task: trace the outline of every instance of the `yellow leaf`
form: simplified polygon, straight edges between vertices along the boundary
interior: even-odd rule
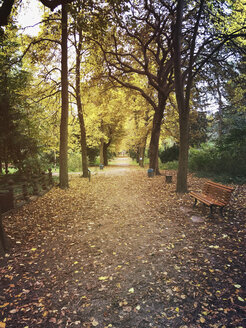
[[[127,291],[130,293],[134,293],[134,288],[131,288]]]
[[[177,312],[179,312],[179,308],[177,306],[175,310]]]
[[[48,315],[48,311],[44,311],[43,316],[44,317],[46,317]]]
[[[75,261],[74,264],[77,264],[78,262],[79,261]]]
[[[32,248],[31,251],[36,251],[38,249],[36,248]]]
[[[95,327],[98,326],[98,324],[99,324],[97,320],[93,319],[91,323],[93,324],[91,325]]]
[[[0,322],[0,328],[5,328],[6,327],[6,323],[2,322]]]
[[[108,276],[102,276],[98,278],[99,280],[103,281],[108,279]]]
[[[5,306],[9,305],[9,303],[5,303],[2,305],[0,305],[0,308],[7,307]]]
[[[204,323],[206,321],[205,318],[201,317],[200,320],[201,323]]]

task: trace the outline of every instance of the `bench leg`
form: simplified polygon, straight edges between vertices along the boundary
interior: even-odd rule
[[[197,200],[196,197],[193,205],[193,207],[194,209],[197,203]]]

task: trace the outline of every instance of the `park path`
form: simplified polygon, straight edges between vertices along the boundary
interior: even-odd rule
[[[6,323],[6,328],[42,327],[46,328],[55,327],[103,328],[192,327],[213,327],[243,325],[245,314],[239,297],[244,301],[243,276],[245,269],[245,236],[242,229],[243,219],[238,216],[210,221],[204,219],[202,223],[195,224],[190,221],[192,200],[186,195],[180,196],[175,193],[175,184],[165,184],[164,176],[148,178],[146,170],[128,165],[127,160],[116,160],[111,167],[93,172],[91,181],[81,178],[77,175],[70,176],[70,187],[67,191],[54,188],[46,194],[4,219],[4,224],[13,244],[12,252],[1,259],[1,288],[0,323]],[[203,181],[189,176],[189,183],[194,189],[198,190]],[[230,262],[230,271],[226,269]]]

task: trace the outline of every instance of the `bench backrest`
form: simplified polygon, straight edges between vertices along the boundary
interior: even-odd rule
[[[234,189],[234,188],[226,186],[210,181],[207,181],[204,186],[203,193],[225,204],[227,204],[230,200],[231,195]]]

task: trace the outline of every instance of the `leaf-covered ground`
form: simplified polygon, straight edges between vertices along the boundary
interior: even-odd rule
[[[108,168],[92,175],[92,182],[75,175],[70,178],[70,190],[52,189],[46,194],[4,218],[3,223],[13,245],[11,252],[0,259],[1,268],[0,307],[0,327],[13,328],[60,327],[136,328],[191,327],[246,327],[246,238],[245,206],[246,186],[237,187],[233,195],[231,206],[225,212],[224,219],[215,214],[214,220],[206,218],[208,211],[199,205],[194,211],[192,207],[193,201],[188,194],[182,196],[175,193],[175,175],[173,184],[166,184],[164,176],[148,178],[145,170],[125,166]],[[189,176],[189,189],[198,191],[202,188],[204,180]],[[192,222],[191,216],[198,216],[199,222]]]

